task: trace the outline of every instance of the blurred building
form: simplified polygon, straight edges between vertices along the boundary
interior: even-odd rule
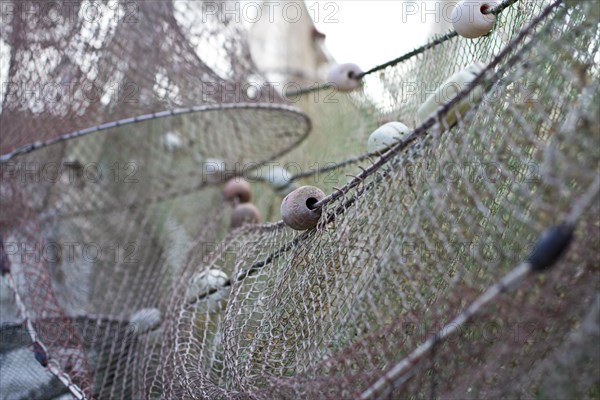
[[[317,30],[306,7],[304,1],[283,0],[276,2],[261,2],[261,13],[260,18],[255,14],[251,17],[258,21],[249,23],[249,38],[251,54],[254,62],[263,72],[269,81],[276,82],[282,85],[292,82],[304,86],[309,86],[318,82],[324,82],[329,66],[335,61],[324,45],[325,35]]]

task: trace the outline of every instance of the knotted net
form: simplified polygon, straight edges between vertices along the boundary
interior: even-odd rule
[[[20,318],[2,323],[2,376],[23,375],[22,366],[41,358],[49,367],[29,371],[52,379],[33,378],[12,389],[22,397],[49,398],[66,392],[87,398],[551,398],[598,397],[598,195],[599,188],[598,81],[599,12],[594,2],[509,1],[499,14],[492,34],[473,41],[448,34],[410,56],[367,72],[360,89],[345,95],[326,88],[304,94],[300,104],[313,119],[313,134],[300,145],[311,123],[277,96],[267,104],[217,104],[158,115],[124,126],[112,124],[99,133],[75,133],[75,137],[7,158],[3,165],[67,161],[85,172],[86,165],[139,167],[138,182],[42,182],[14,173],[2,181],[2,232],[7,284]],[[291,181],[322,187],[330,196],[317,204],[323,215],[317,228],[295,233],[279,221],[228,230],[230,210],[221,203],[220,180],[207,179],[206,159],[249,165],[250,174],[270,160],[301,166]],[[50,113],[29,111],[18,118],[4,106],[0,121],[28,133],[44,140],[114,119],[106,107],[97,104],[63,129]],[[417,109],[431,89],[476,60],[488,67],[453,101],[423,123],[414,121]],[[364,154],[366,138],[375,127],[390,120],[403,121],[416,129],[383,154]],[[14,251],[14,243],[77,242],[83,245],[113,243],[112,252],[59,254],[53,246],[42,258]],[[190,300],[189,287],[199,272],[219,270],[228,276]],[[268,220],[277,221],[278,194],[265,192],[256,199]],[[147,108],[119,107],[118,116],[124,118],[168,108],[149,94]],[[170,20],[174,9],[161,2],[143,3],[149,18]],[[184,48],[165,46],[165,54],[197,61],[192,48]],[[575,235],[564,257],[550,271],[545,269],[553,262],[573,227]],[[218,36],[243,45],[243,36],[224,23]],[[229,76],[238,83],[254,71],[248,65]],[[172,132],[187,145],[171,147],[164,132]],[[196,106],[192,94],[177,99],[177,107]],[[3,139],[3,155],[25,144]],[[180,94],[191,83],[182,71],[172,71],[175,81],[182,75]],[[545,238],[532,254],[532,246],[551,226],[552,247]],[[452,104],[467,98],[470,110],[460,114]],[[146,63],[134,72],[145,75],[156,64]],[[337,102],[316,102],[331,93]],[[449,125],[448,114],[454,113],[457,124]]]

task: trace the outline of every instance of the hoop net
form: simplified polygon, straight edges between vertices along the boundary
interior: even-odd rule
[[[244,59],[247,49],[243,30],[220,19],[201,30],[193,29],[197,3],[140,3],[141,23],[135,30],[114,23],[106,33],[91,32],[101,43],[84,51],[81,66],[59,57],[48,71],[29,68],[29,58],[47,40],[53,44],[48,53],[62,55],[85,36],[86,28],[78,23],[44,40],[43,29],[22,35],[30,22],[16,18],[1,34],[11,51],[10,79],[39,81],[67,73],[91,81],[121,74],[140,85],[139,104],[55,104],[39,110],[5,101],[0,116],[3,155],[37,140],[44,142],[6,159],[1,183],[3,260],[12,270],[4,276],[2,306],[14,315],[2,319],[0,387],[9,387],[14,397],[50,398],[66,393],[89,398],[207,398],[252,399],[295,398],[594,398],[599,384],[598,205],[600,147],[598,101],[598,9],[593,2],[518,1],[500,12],[492,34],[474,41],[452,36],[405,60],[365,75],[360,90],[347,94],[332,92],[337,103],[314,102],[315,92],[305,94],[300,103],[312,119],[313,133],[303,143],[312,122],[278,96],[254,103],[224,102],[220,92],[198,102],[197,81],[244,83],[258,72]],[[230,210],[222,201],[220,180],[205,180],[207,159],[259,168],[270,160],[302,166],[292,181],[321,187],[327,194],[318,227],[298,233],[277,222],[280,197],[257,179],[252,185],[267,223],[228,229]],[[447,105],[422,124],[414,118],[428,91],[477,60],[488,66],[470,88],[458,95],[470,105],[464,114]],[[541,274],[526,260],[541,234],[562,221],[575,226],[573,243],[555,267]],[[416,129],[384,154],[364,155],[366,139],[376,127],[390,120],[402,121]],[[84,174],[77,179],[37,179],[22,172],[29,164],[65,163]],[[228,277],[190,301],[190,286],[199,273],[219,269]],[[227,54],[214,54],[218,61],[203,59],[193,46],[214,37],[224,41]],[[99,132],[77,132],[90,126],[151,113],[147,120],[107,125]],[[90,165],[120,178],[96,180],[84,175]],[[50,360],[47,367],[39,366],[33,355]],[[157,80],[165,89],[165,98],[158,97]],[[30,350],[31,342],[43,344],[43,351]],[[64,132],[76,132],[69,140],[59,139]],[[171,131],[183,144],[164,137]]]

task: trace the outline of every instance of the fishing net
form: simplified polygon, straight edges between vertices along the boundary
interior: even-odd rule
[[[507,1],[498,9],[493,32],[473,41],[450,33],[409,54],[365,72],[360,89],[344,95],[328,85],[298,93],[294,100],[311,118],[289,105],[291,97],[264,90],[243,101],[193,91],[204,83],[244,83],[261,75],[247,59],[243,29],[221,17],[199,29],[193,18],[203,18],[201,2],[139,2],[140,26],[128,30],[124,20],[112,22],[101,32],[89,32],[79,20],[64,28],[31,30],[31,22],[20,13],[1,32],[11,51],[10,78],[16,82],[38,82],[66,74],[99,83],[118,72],[140,86],[139,102],[132,104],[15,104],[5,92],[2,113],[2,309],[0,357],[0,387],[5,398],[52,398],[64,394],[78,398],[249,398],[597,398],[599,392],[598,195],[600,148],[598,101],[599,8],[594,2]],[[292,185],[319,185],[329,195],[314,206],[323,210],[319,225],[304,232],[293,231],[277,219],[281,193],[270,191],[259,177],[275,164],[290,169]],[[227,174],[247,177],[267,222],[229,229],[231,209],[222,200],[221,185]],[[426,121],[416,121],[417,107],[450,76],[477,61],[486,66],[473,82]],[[415,128],[389,151],[366,155],[366,138],[378,126],[395,119]],[[48,47],[47,71],[28,61]],[[93,47],[76,45],[92,37],[99,41]],[[201,53],[194,46],[228,50]],[[468,103],[468,111],[459,113],[458,102]]]

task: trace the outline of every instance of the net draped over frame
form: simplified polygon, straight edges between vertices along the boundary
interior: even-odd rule
[[[598,98],[599,13],[593,2],[516,1],[498,13],[492,33],[474,41],[453,35],[413,56],[365,75],[359,90],[345,94],[329,89],[337,102],[314,103],[315,93],[303,94],[306,115],[280,96],[263,91],[251,99],[228,101],[215,89],[261,76],[249,60],[243,29],[220,15],[202,25],[201,2],[141,2],[135,29],[124,20],[88,27],[84,21],[65,18],[63,26],[45,26],[17,13],[1,34],[10,49],[9,81],[22,83],[66,79],[103,86],[113,80],[135,83],[137,102],[24,102],[18,95],[5,95],[0,116],[2,154],[16,153],[3,161],[1,233],[10,283],[3,286],[2,306],[15,314],[1,320],[0,388],[10,387],[16,398],[53,398],[71,390],[88,398],[249,398],[416,398],[593,397],[598,389],[598,284],[598,208],[596,200],[600,149]],[[272,160],[303,165],[305,171],[291,176],[294,183],[320,186],[329,196],[322,206],[323,216],[317,228],[296,233],[274,217],[269,222],[229,230],[230,207],[223,204],[220,180],[203,179],[210,159],[228,166],[249,165],[256,169]],[[562,260],[548,272],[527,276],[521,286],[497,296],[452,335],[419,354],[427,338],[444,336],[443,329],[526,257],[542,232],[575,214],[575,239]],[[456,111],[445,108],[423,127],[414,117],[429,91],[477,60],[488,66],[476,84],[486,94],[481,98],[465,92],[471,108],[450,127],[445,116]],[[365,154],[367,136],[382,122],[401,120],[416,130],[381,158]],[[192,303],[186,294],[195,275],[206,270],[221,270],[230,279]],[[39,366],[31,350],[32,336],[42,343],[51,368]],[[262,209],[278,208],[280,197],[275,193],[260,200]],[[325,147],[327,137],[337,135],[349,144]],[[28,61],[43,54],[48,61],[45,69]],[[53,180],[48,164],[62,167],[60,176]],[[307,173],[311,164],[327,165],[326,169]],[[223,53],[197,51],[206,48],[225,49]],[[101,130],[80,131],[107,122]]]

